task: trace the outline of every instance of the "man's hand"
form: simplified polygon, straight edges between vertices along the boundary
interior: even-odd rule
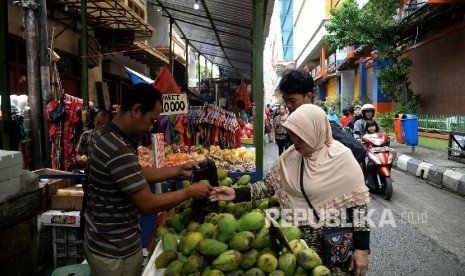
[[[203,199],[208,197],[213,188],[209,185],[194,183],[184,189],[187,189],[187,194],[189,198],[199,199]]]
[[[355,250],[351,258],[349,269],[349,271],[353,271],[355,272],[355,276],[365,276],[368,270],[368,250]]]
[[[220,201],[218,200],[225,201],[231,201],[235,199],[235,190],[232,188],[225,186],[221,186],[217,187],[214,187],[212,192],[211,192],[209,197],[210,201]]]
[[[191,162],[189,162],[179,165],[179,169],[180,171],[179,175],[181,175],[187,177],[191,177],[193,172],[193,170],[201,168],[199,166],[199,162],[195,161]]]

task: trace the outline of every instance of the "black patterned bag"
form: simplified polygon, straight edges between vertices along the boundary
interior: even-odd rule
[[[354,251],[354,245],[353,228],[349,227],[336,227],[332,228],[325,228],[323,235],[323,246],[325,258],[324,259],[324,264],[327,266],[348,264],[352,255]],[[319,219],[319,217],[308,198],[305,192],[303,184],[303,167],[304,163],[302,158],[301,166],[300,181],[300,185],[301,191],[309,206],[313,211],[315,218]]]

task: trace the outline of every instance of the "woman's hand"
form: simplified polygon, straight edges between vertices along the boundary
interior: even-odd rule
[[[355,272],[354,276],[365,276],[368,270],[368,255],[369,251],[367,250],[358,250],[356,249],[353,254],[351,258],[349,269],[349,271],[353,271]]]
[[[231,201],[235,199],[235,190],[232,188],[225,186],[220,186],[218,187],[214,187],[209,196],[210,201]]]

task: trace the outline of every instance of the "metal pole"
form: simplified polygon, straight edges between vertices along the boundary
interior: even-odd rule
[[[7,57],[8,57],[8,45],[7,41],[8,31],[8,1],[3,1],[3,5],[0,9],[0,22],[2,27],[0,27],[0,40],[6,43],[0,43],[0,81],[1,103],[2,118],[1,122],[2,138],[2,149],[9,150],[10,148],[9,140],[11,115],[10,96],[9,69]]]
[[[174,19],[170,18],[170,23],[169,36],[169,69],[173,74],[173,51],[172,47],[173,43],[173,20]]]
[[[205,57],[205,62],[204,75],[204,79],[207,79],[208,77],[208,67],[207,60]]]
[[[83,100],[83,113],[82,111],[83,127],[84,131],[88,130],[89,126],[87,117],[88,111],[89,92],[88,75],[88,50],[87,45],[88,47],[87,34],[87,0],[81,0],[81,46],[80,44],[81,50],[81,84],[81,96]]]
[[[200,91],[201,84],[200,67],[200,53],[198,53],[198,91]]]
[[[189,41],[187,38],[185,41],[185,74],[186,84],[186,88],[189,87]]]
[[[50,67],[48,49],[48,41],[47,18],[47,11],[46,0],[39,0],[40,7],[39,8],[39,58],[40,72],[41,84],[42,104],[43,110],[42,114],[43,128],[42,133],[48,133],[48,121],[44,118],[47,118],[47,113],[45,108],[51,99],[50,78]],[[41,167],[49,167],[51,157],[50,144],[47,139],[42,139],[43,143],[44,143],[41,148],[44,149],[44,152],[41,151],[42,160],[46,163]]]
[[[254,141],[256,156],[256,170],[260,177],[260,179],[263,175],[263,119],[264,109],[263,76],[263,52],[264,40],[263,36],[264,24],[264,0],[253,0],[253,20],[254,24],[253,33],[253,74],[252,78],[253,88],[253,98],[255,105],[254,128]]]
[[[26,43],[27,74],[28,84],[28,95],[30,106],[30,115],[31,137],[32,142],[31,145],[31,169],[36,169],[41,168],[42,162],[40,145],[43,138],[40,134],[43,128],[42,117],[42,98],[40,88],[39,65],[37,52],[39,52],[38,45],[38,25],[36,11],[38,8],[36,1],[22,1],[17,3],[20,6],[24,8]]]

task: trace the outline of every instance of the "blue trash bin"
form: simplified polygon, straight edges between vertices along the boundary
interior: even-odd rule
[[[412,114],[405,114],[403,115],[402,116],[401,122],[402,128],[402,133],[405,144],[412,146],[417,146],[419,141],[418,126],[418,117]]]

